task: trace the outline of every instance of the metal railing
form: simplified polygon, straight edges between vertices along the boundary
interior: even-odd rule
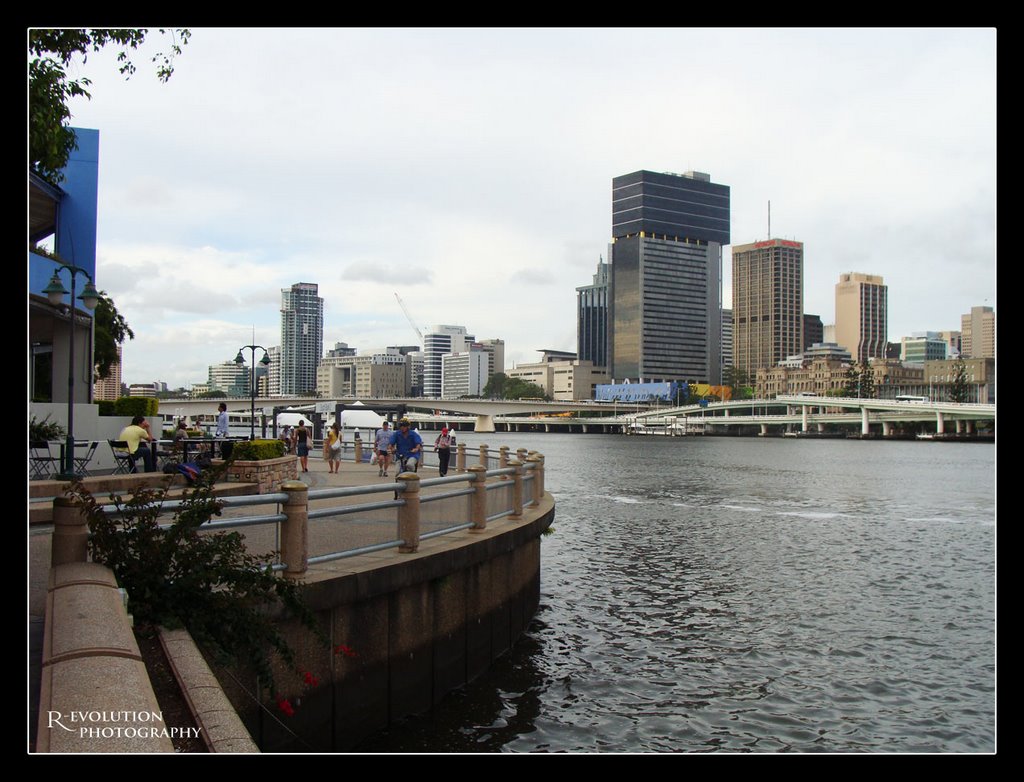
[[[539,505],[544,493],[544,456],[521,449],[510,456],[510,449],[502,446],[495,455],[482,445],[476,463],[466,468],[467,448],[461,443],[452,459],[455,473],[444,477],[421,479],[418,473],[400,473],[395,482],[368,486],[313,489],[298,481],[285,482],[277,493],[221,498],[222,512],[275,503],[277,511],[206,521],[199,529],[206,531],[273,526],[273,546],[279,561],[271,567],[289,577],[301,577],[310,566],[394,548],[403,553],[415,553],[422,541],[468,529],[480,531],[498,519],[520,520],[525,507]],[[86,560],[87,529],[79,504],[66,496],[54,501],[53,564]],[[184,504],[180,499],[161,502],[160,514],[171,514]],[[387,499],[358,503],[333,502],[377,495],[392,495]],[[310,538],[316,538],[316,549],[328,549],[311,556]],[[106,513],[118,513],[117,505],[101,506]]]

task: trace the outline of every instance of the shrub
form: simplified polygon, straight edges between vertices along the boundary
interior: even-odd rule
[[[67,434],[66,429],[58,423],[49,421],[49,414],[42,421],[38,421],[34,415],[30,420],[29,437],[30,442],[49,441],[55,441],[64,439]]]
[[[285,445],[281,440],[257,439],[258,440],[240,442],[235,444],[232,453],[232,460],[255,461],[279,458],[285,455]]]
[[[117,415],[115,408],[115,402],[112,400],[99,400],[94,403],[98,406],[98,414],[101,416],[113,416]]]
[[[159,407],[159,400],[154,398],[142,397],[120,397],[114,404],[115,414],[119,416],[135,417],[139,415],[147,417],[157,415]]]
[[[224,664],[251,665],[263,682],[268,682],[272,696],[276,692],[271,661],[274,653],[294,669],[294,653],[270,616],[269,609],[282,606],[329,647],[329,641],[310,609],[302,602],[298,584],[275,576],[270,567],[274,554],[258,556],[246,552],[243,536],[237,532],[199,532],[200,525],[221,513],[222,504],[212,496],[212,486],[220,472],[204,471],[193,490],[187,490],[168,530],[157,526],[165,491],[139,490],[129,497],[111,496],[119,512],[107,515],[83,484],[75,482],[72,494],[82,502],[91,535],[89,545],[93,560],[109,567],[129,596],[129,607],[137,623],[187,628],[196,640]]]

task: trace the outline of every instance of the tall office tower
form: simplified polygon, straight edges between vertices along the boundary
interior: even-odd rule
[[[722,315],[721,340],[721,349],[722,359],[721,363],[723,370],[734,366],[733,341],[734,328],[733,313],[732,309],[722,308]]]
[[[820,316],[812,314],[803,314],[803,349],[806,350],[813,345],[824,342],[824,326],[821,320]]]
[[[722,246],[730,242],[730,187],[711,182],[708,174],[692,171],[682,175],[639,171],[613,178],[612,203],[613,254],[611,259],[610,348],[611,375],[616,379],[691,380],[719,384],[721,380],[721,272]]]
[[[495,373],[499,372],[504,373],[505,369],[505,345],[504,340],[495,338],[491,339],[480,340],[478,344],[487,355],[486,381],[490,379]]]
[[[267,396],[274,397],[280,396],[280,380],[281,350],[280,346],[273,346],[267,349],[267,353],[271,361],[267,368]]]
[[[454,399],[468,395],[479,396],[487,382],[488,354],[477,344],[471,344],[463,351],[449,353],[442,355],[442,383],[441,398]]]
[[[208,367],[208,386],[210,390],[219,392],[225,396],[248,396],[250,392],[250,368],[245,364],[237,364],[234,360],[222,362]]]
[[[318,297],[318,284],[301,282],[292,285],[290,289],[282,289],[281,318],[281,352],[280,393],[286,396],[315,394],[316,384],[316,369],[323,352],[323,299]]]
[[[577,287],[577,355],[580,360],[590,361],[594,366],[608,367],[609,289],[609,266],[600,256],[592,285]]]
[[[470,343],[475,342],[475,337],[468,334],[464,326],[436,325],[429,327],[424,336],[424,353],[423,396],[437,398],[441,397],[442,385],[442,355],[449,353],[464,352]]]
[[[733,362],[735,368],[754,376],[759,369],[772,367],[788,357],[803,352],[803,242],[777,239],[734,246],[732,252]]]
[[[121,395],[121,371],[122,347],[119,343],[116,348],[117,354],[117,360],[110,367],[107,379],[97,379],[94,383],[94,390],[93,397],[95,401],[116,401]]]
[[[970,313],[961,316],[961,355],[965,358],[995,358],[995,321],[994,310],[990,307],[980,306],[971,308]]]
[[[881,276],[858,273],[843,273],[836,286],[835,325],[835,342],[850,351],[856,363],[866,363],[868,358],[884,356],[887,340],[887,289]]]

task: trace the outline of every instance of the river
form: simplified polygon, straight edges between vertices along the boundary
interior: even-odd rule
[[[464,434],[463,442],[533,448],[545,454],[547,487],[557,500],[554,533],[542,539],[541,606],[525,637],[485,675],[448,698],[430,713],[408,720],[356,748],[367,752],[991,752],[995,750],[995,449],[991,444],[714,437],[677,438],[515,433]]]

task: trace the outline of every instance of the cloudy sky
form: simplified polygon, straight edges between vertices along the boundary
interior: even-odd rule
[[[418,341],[393,294],[400,294],[420,330],[434,323],[464,325],[479,338],[504,338],[508,363],[534,360],[540,348],[575,350],[575,288],[588,283],[610,238],[611,178],[637,170],[702,171],[731,188],[732,240],[737,244],[768,238],[768,201],[773,236],[805,242],[805,310],[833,323],[835,282],[843,271],[881,274],[889,288],[889,340],[923,330],[956,329],[970,306],[995,305],[995,31],[988,29],[196,29],[167,85],[157,82],[146,56],[167,47],[155,30],[127,82],[116,72],[115,49],[91,56],[72,71],[92,80],[93,99],[73,102],[73,124],[100,130],[100,205],[97,283],[111,294],[137,336],[124,347],[124,382],[166,381],[172,388],[206,380],[208,364],[232,359],[243,344],[279,345],[280,290],[298,281],[318,283],[325,301],[324,348],[340,340],[360,349]],[[730,253],[725,251],[723,304],[731,302]]]

